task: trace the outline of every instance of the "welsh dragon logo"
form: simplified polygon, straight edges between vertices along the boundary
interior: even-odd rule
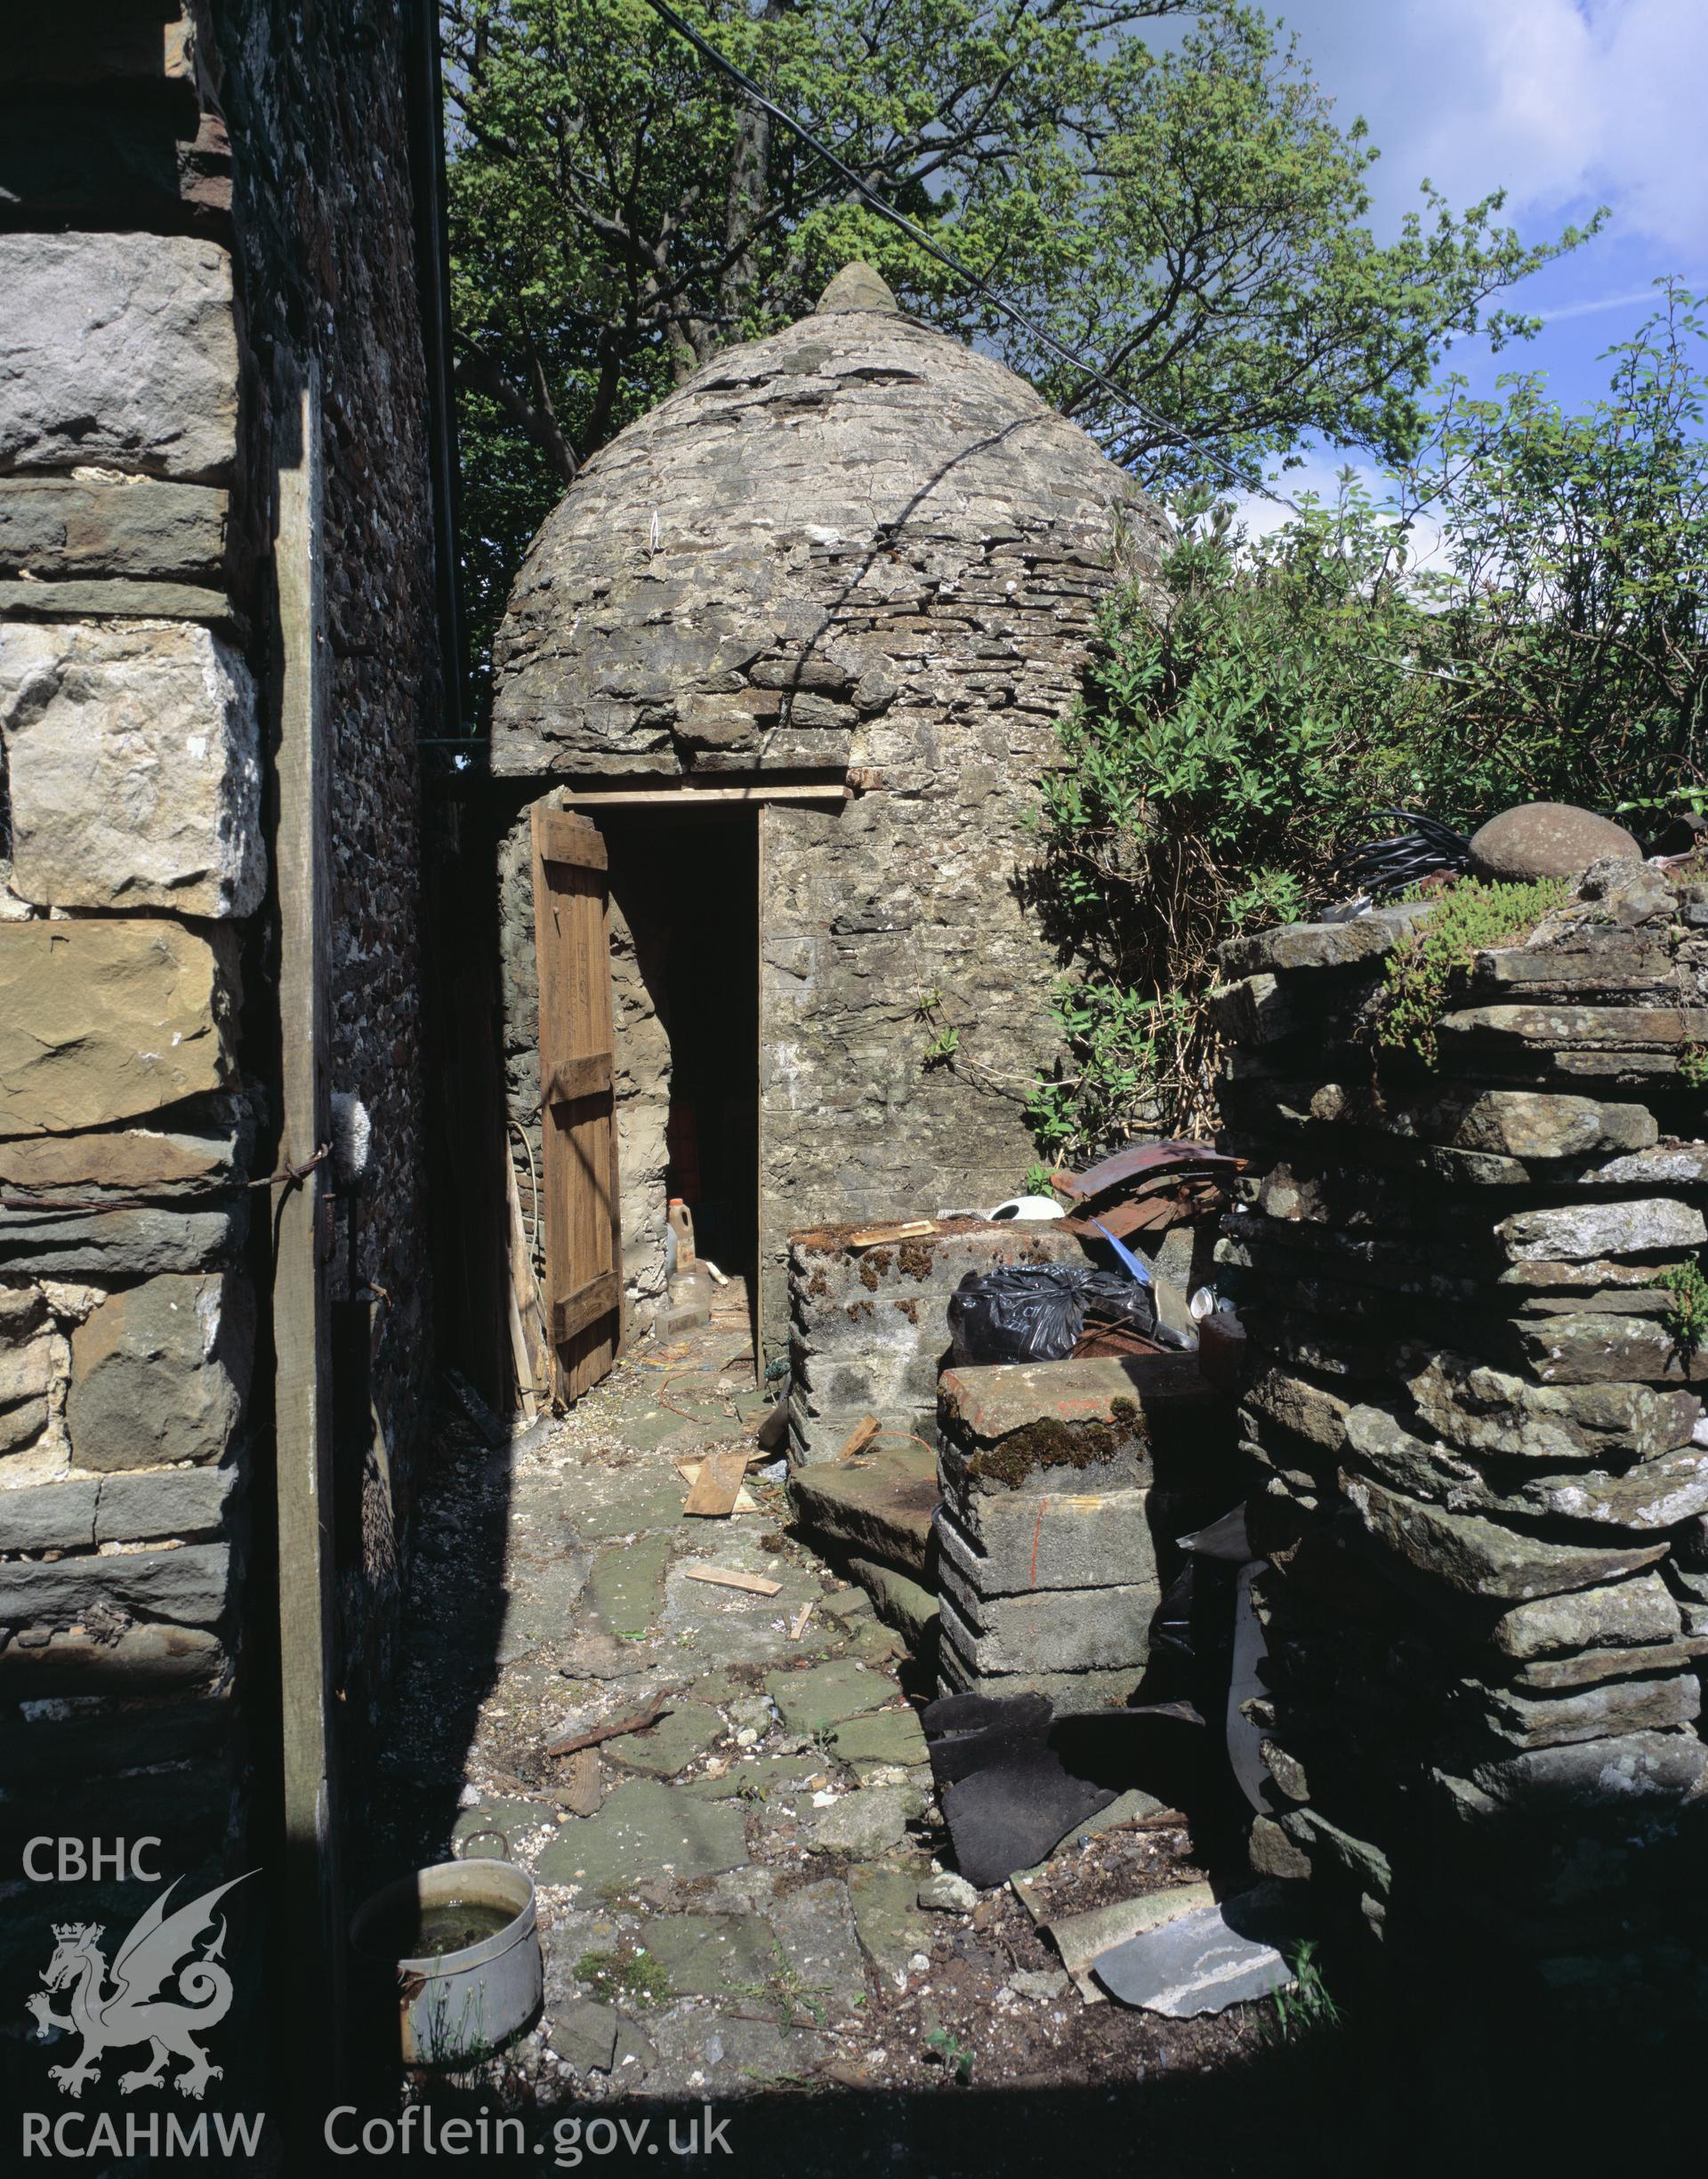
[[[161,2084],[170,2057],[185,2059],[188,2069],[171,2077],[179,2093],[200,2100],[210,2080],[222,2076],[193,2038],[222,2021],[233,2003],[233,1982],[221,1958],[226,1933],[224,1920],[199,1956],[195,1950],[214,1921],[215,1906],[241,1876],[166,1913],[177,1879],[155,1899],[120,1946],[109,1969],[101,1945],[102,1925],[77,1924],[53,1926],[56,1947],[44,1977],[44,1988],[27,2001],[41,2038],[55,2029],[82,2033],[84,2048],[71,2064],[50,2068],[50,2078],[67,2094],[78,2098],[85,2082],[101,2078],[97,2061],[105,2051],[146,2043],[151,2047],[149,2065],[121,2075],[117,2086],[126,2094]],[[70,1988],[68,2012],[52,2012],[50,1994]],[[175,1995],[160,1996],[162,1984],[175,1975]]]

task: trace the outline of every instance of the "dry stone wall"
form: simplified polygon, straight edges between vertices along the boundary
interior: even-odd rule
[[[1253,1159],[1217,1252],[1255,1353],[1240,1424],[1258,1481],[1247,1511],[1252,1545],[1268,1562],[1254,1590],[1268,1653],[1251,1715],[1264,1732],[1271,1805],[1254,1826],[1253,1858],[1266,1874],[1307,1877],[1351,1923],[1439,1965],[1474,1954],[1510,1997],[1609,2005],[1615,1990],[1689,1982],[1702,1933],[1688,1871],[1702,1848],[1704,1773],[1700,1667],[1708,1649],[1708,1365],[1663,1279],[1694,1272],[1708,1235],[1702,1050],[1708,1040],[1708,884],[1627,860],[1599,863],[1524,942],[1472,956],[1449,987],[1434,1066],[1372,1040],[1395,947],[1427,905],[1234,942],[1218,1005],[1232,1043],[1226,1145]]]

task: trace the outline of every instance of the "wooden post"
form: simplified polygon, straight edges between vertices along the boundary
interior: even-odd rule
[[[289,1962],[315,2080],[299,2082],[309,2102],[337,2074],[345,2046],[344,1940],[336,1754],[333,1730],[335,1650],[328,1166],[309,1163],[330,1139],[327,855],[329,666],[324,590],[319,368],[313,361],[280,379],[276,457],[274,555],[279,690],[276,849],[280,946],[280,1169],[308,1170],[272,1194],[274,1384],[286,1909],[294,1957]]]

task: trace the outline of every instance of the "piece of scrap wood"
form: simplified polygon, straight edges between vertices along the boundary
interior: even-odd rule
[[[865,1450],[881,1432],[882,1425],[878,1419],[868,1415],[855,1427],[834,1457],[834,1465],[842,1465]]]
[[[713,1452],[704,1457],[682,1508],[685,1517],[726,1518],[732,1513],[740,1494],[746,1470],[746,1449],[739,1448],[732,1451]]]
[[[761,1513],[764,1510],[744,1486],[737,1493],[732,1511],[737,1515]],[[677,1461],[674,1465],[684,1481],[692,1485],[699,1475],[702,1465],[698,1458]]]
[[[781,1584],[761,1576],[716,1566],[695,1566],[684,1570],[688,1578],[716,1586],[725,1586],[763,1596],[772,1596],[780,1593]]]
[[[809,1600],[800,1610],[790,1627],[791,1639],[799,1641],[803,1634],[813,1609],[812,1602]]]
[[[578,1733],[562,1736],[546,1745],[544,1754],[552,1756],[570,1755],[613,1739],[644,1731],[657,1722],[667,1707],[665,1698],[661,1694],[644,1710],[606,1722]]]
[[[921,1219],[898,1223],[860,1230],[848,1236],[848,1247],[858,1249],[895,1243],[905,1239],[932,1235],[937,1230],[934,1221]]]
[[[596,1748],[587,1747],[576,1752],[568,1761],[563,1783],[554,1796],[559,1804],[578,1816],[585,1817],[597,1813],[602,1799],[600,1760]]]

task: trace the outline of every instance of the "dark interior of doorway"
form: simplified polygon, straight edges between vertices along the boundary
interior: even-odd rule
[[[673,811],[599,812],[610,855],[613,894],[631,923],[640,969],[668,1037],[671,1057],[666,1193],[687,1201],[693,1215],[697,1248],[732,1278],[745,1279],[750,1304],[755,1297],[758,1253],[758,1053],[759,861],[756,811],[686,809]]]

